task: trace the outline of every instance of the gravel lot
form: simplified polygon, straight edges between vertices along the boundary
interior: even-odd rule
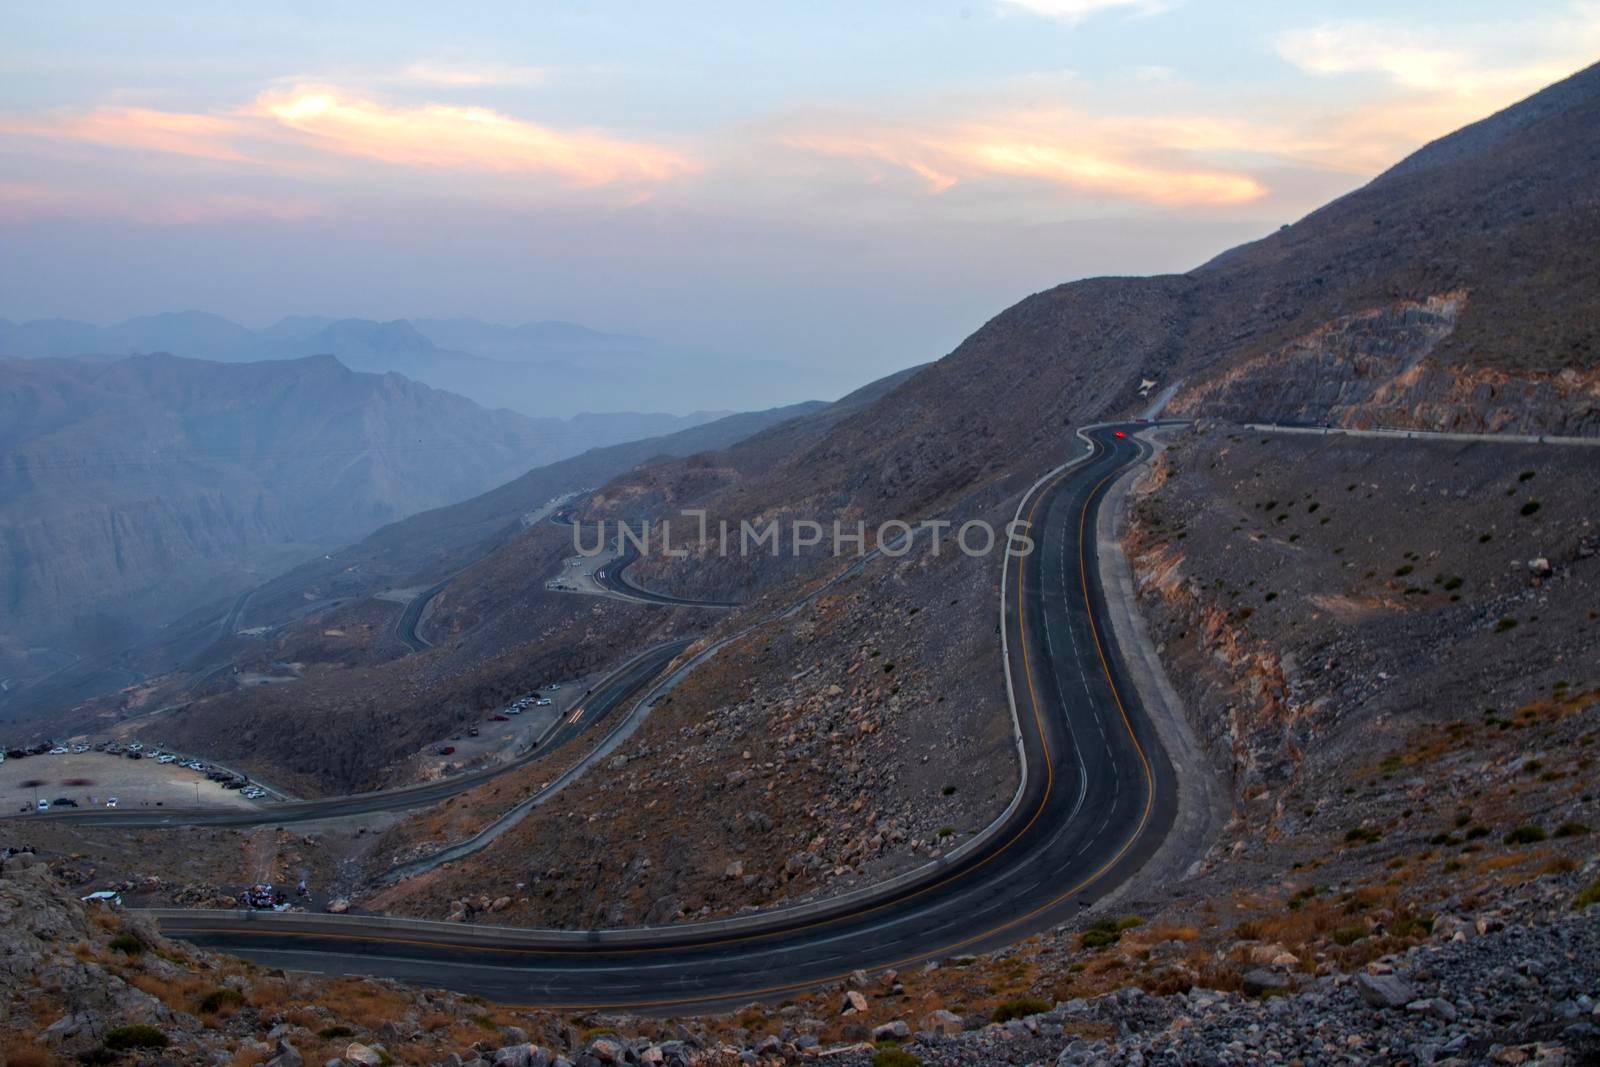
[[[252,802],[195,772],[172,764],[163,766],[153,759],[134,760],[91,751],[83,754],[45,755],[0,762],[0,812],[13,812],[34,805],[35,797],[52,801],[68,796],[87,808],[91,795],[99,805],[109,796],[117,796],[121,809],[161,805],[190,808],[195,806],[240,808],[252,806]],[[36,787],[24,784],[35,781],[46,783]]]

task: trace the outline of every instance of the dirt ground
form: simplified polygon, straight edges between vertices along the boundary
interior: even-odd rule
[[[62,796],[75,800],[80,807],[101,806],[108,797],[117,797],[119,809],[157,806],[249,808],[255,803],[205,778],[204,774],[172,764],[162,765],[153,759],[134,760],[92,751],[79,754],[45,755],[0,762],[0,813],[34,808],[36,798],[53,802]]]

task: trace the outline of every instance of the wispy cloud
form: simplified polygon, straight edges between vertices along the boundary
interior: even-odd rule
[[[695,169],[686,156],[665,147],[586,130],[560,130],[483,108],[432,104],[410,107],[389,106],[332,87],[307,85],[262,94],[245,112],[304,135],[308,143],[323,150],[416,168],[555,175],[577,186],[595,186],[621,182],[660,182]]]
[[[1326,23],[1281,34],[1274,43],[1278,55],[1303,70],[1317,75],[1376,74],[1397,86],[1414,90],[1470,95],[1503,90],[1531,91],[1572,71],[1575,56],[1547,55],[1507,63],[1502,52],[1481,41],[1451,40],[1448,34],[1430,33],[1380,21],[1359,20]],[[1570,50],[1560,46],[1560,54]]]
[[[99,145],[172,154],[221,161],[239,162],[248,160],[250,155],[236,144],[249,133],[244,125],[232,118],[127,107],[102,107],[74,113],[68,112],[37,118],[0,118],[0,130],[11,134],[78,141]]]
[[[246,106],[212,115],[125,107],[104,107],[40,117],[0,118],[0,132],[279,169],[296,169],[302,162],[290,159],[296,151],[323,157],[362,158],[413,169],[545,176],[574,187],[657,183],[697,169],[695,163],[675,149],[586,129],[558,129],[485,108],[437,104],[391,106],[335,86],[301,85],[264,92]]]
[[[410,64],[401,71],[400,80],[418,84],[455,87],[506,86],[524,87],[545,84],[550,74],[544,67],[492,63],[446,63],[422,61]]]
[[[1075,24],[1097,14],[1118,10],[1128,13],[1146,15],[1158,13],[1171,7],[1176,0],[999,0],[1002,11],[1020,11],[1066,23]]]
[[[1188,122],[1130,119],[1107,120],[1065,110],[1019,116],[999,116],[950,124],[867,125],[853,130],[844,124],[780,134],[781,144],[833,157],[855,159],[902,169],[916,176],[929,193],[943,193],[962,182],[999,178],[1022,178],[1093,197],[1169,206],[1238,204],[1261,198],[1267,189],[1248,173],[1203,163],[1187,154],[1238,145],[1219,124],[1200,120]]]

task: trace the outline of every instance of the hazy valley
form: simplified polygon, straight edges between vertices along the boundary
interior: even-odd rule
[[[556,1066],[791,1064],[1585,1063],[1600,1055],[1600,792],[1600,672],[1600,65],[1429,144],[1305,217],[1182,273],[1077,280],[1023,297],[935,361],[801,403],[785,367],[712,360],[564,324],[288,319],[264,331],[192,314],[98,328],[52,320],[3,325],[0,400],[8,672],[34,681],[30,720],[8,725],[0,779],[8,835],[30,846],[0,869],[12,1032],[46,1064],[117,1054],[137,1023],[195,1062]],[[717,530],[799,522],[867,532],[858,548],[817,540],[731,553]],[[532,417],[597,395],[698,414]],[[118,685],[33,657],[37,643],[112,661]],[[966,529],[1002,530],[1023,521],[1032,551],[966,551]],[[597,526],[651,528],[643,547],[581,551]],[[123,355],[157,341],[177,355]]]

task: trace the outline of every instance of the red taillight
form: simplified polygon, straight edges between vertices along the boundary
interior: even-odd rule
[[[1115,436],[1119,438],[1125,438],[1126,436],[1125,432],[1121,431],[1115,431]]]

